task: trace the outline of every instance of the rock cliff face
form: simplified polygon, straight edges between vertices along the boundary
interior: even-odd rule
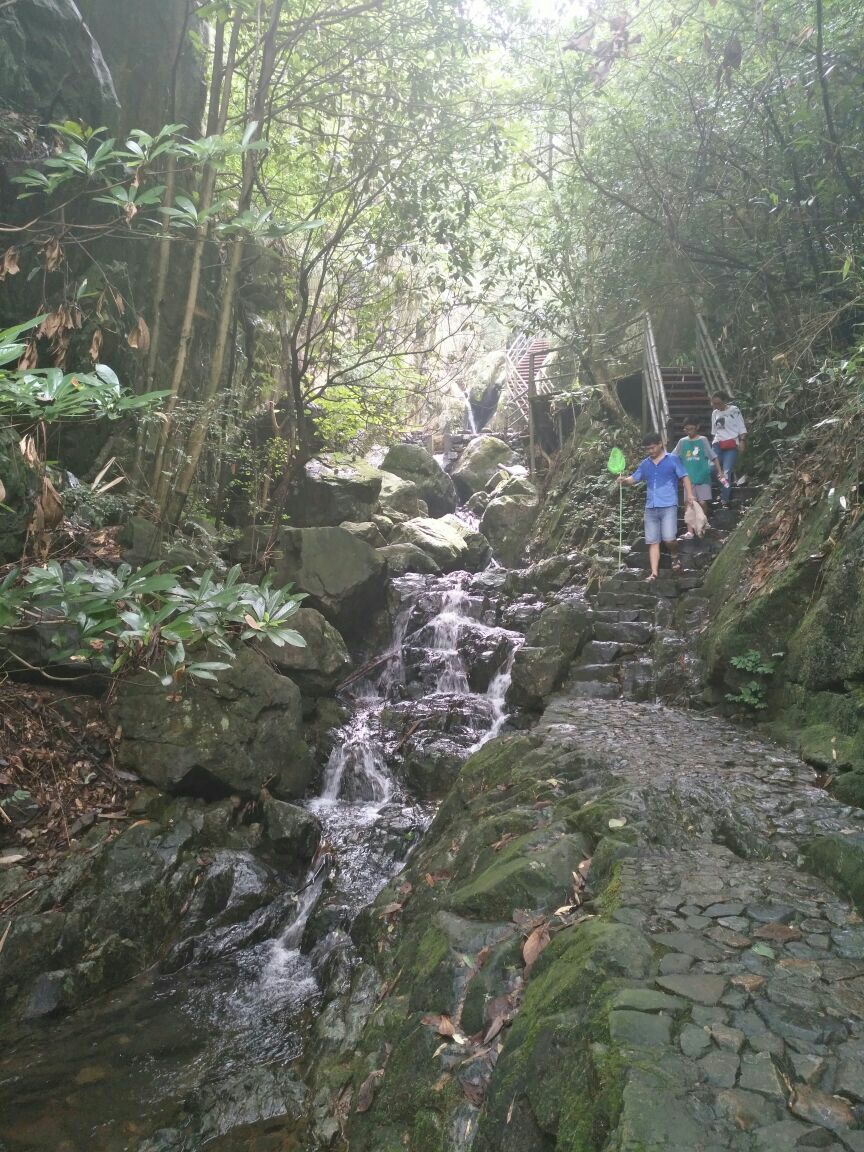
[[[767,724],[774,735],[798,748],[809,762],[834,776],[833,791],[843,801],[864,807],[864,524],[856,521],[854,509],[855,476],[837,483],[833,496],[819,490],[799,518],[783,492],[767,489],[730,539],[708,575],[706,587],[712,598],[712,618],[706,645],[709,673],[718,696],[740,693],[742,685],[755,682],[755,698],[749,712]],[[749,654],[757,654],[764,672],[734,666]]]
[[[19,113],[35,114],[44,122],[77,116],[95,126],[107,123],[116,126],[119,116],[119,101],[111,74],[100,46],[73,0],[18,0],[13,5],[4,5],[0,11],[0,99],[5,106]]]

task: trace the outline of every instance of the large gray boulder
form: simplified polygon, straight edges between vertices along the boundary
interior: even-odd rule
[[[278,536],[273,568],[275,583],[293,583],[298,590],[309,594],[311,606],[315,607],[345,635],[352,636],[360,634],[369,620],[370,614],[383,604],[386,588],[386,564],[380,553],[363,541],[338,526],[320,528],[282,529]]]
[[[479,572],[488,565],[492,555],[492,549],[487,539],[479,532],[454,514],[450,514],[440,519],[439,523],[453,529],[463,540],[468,550],[465,565],[466,570],[473,572]]]
[[[518,461],[518,457],[505,442],[491,435],[481,435],[471,440],[457,463],[452,470],[451,475],[458,493],[463,499],[467,499],[476,492],[483,490],[489,482],[498,472],[500,465],[514,466]]]
[[[418,517],[396,526],[391,536],[391,545],[402,544],[412,545],[429,555],[444,573],[459,570],[478,571],[485,567],[490,555],[489,543],[479,534],[453,516],[446,516],[439,519]]]
[[[458,499],[453,482],[430,453],[418,445],[400,444],[390,448],[382,464],[382,469],[414,484],[421,499],[425,501],[431,516],[442,516],[456,510]]]
[[[117,764],[166,791],[216,798],[232,793],[255,796],[265,784],[276,797],[291,799],[304,796],[314,771],[311,755],[301,736],[302,716],[300,690],[291,680],[275,671],[260,653],[243,646],[231,666],[212,684],[190,683],[180,700],[173,700],[156,677],[144,671],[119,684],[111,718],[121,729]]]
[[[441,574],[441,569],[434,559],[420,548],[413,544],[407,543],[389,545],[379,550],[379,554],[386,559],[388,572],[391,577],[398,577],[410,572],[437,575]]]
[[[428,514],[429,509],[425,501],[421,499],[417,485],[411,481],[401,478],[393,473],[381,470],[380,474],[382,478],[382,482],[379,500],[379,507],[385,515],[395,512],[412,517]]]
[[[117,119],[119,104],[111,75],[101,50],[73,0],[18,0],[13,4],[0,4],[0,104],[27,114],[38,113],[48,119],[80,118],[92,125],[113,124]]]
[[[483,515],[479,528],[491,545],[494,557],[506,567],[517,567],[522,563],[525,545],[532,529],[537,515],[538,501],[535,497],[525,495],[497,497],[490,502]]]
[[[328,695],[345,677],[352,667],[352,661],[342,635],[320,612],[310,607],[302,606],[286,621],[286,625],[300,633],[306,642],[305,648],[287,644],[280,647],[267,640],[260,642],[260,649],[282,674],[288,675],[306,696]]]
[[[384,547],[387,542],[379,527],[372,521],[357,522],[345,521],[338,526],[375,548]]]
[[[377,505],[382,486],[382,477],[380,472],[362,460],[339,454],[315,457],[306,464],[301,499],[294,513],[298,523],[310,527],[337,525],[344,521],[357,522],[368,521]]]
[[[546,608],[535,623],[531,625],[526,636],[526,641],[529,646],[548,648],[553,647],[560,649],[566,656],[572,657],[580,652],[582,648],[593,636],[594,615],[592,609],[584,600],[575,599],[554,604]]]
[[[514,660],[510,684],[507,695],[508,707],[538,711],[542,708],[543,702],[561,682],[569,664],[568,656],[556,646],[536,647],[526,645],[517,651]]]

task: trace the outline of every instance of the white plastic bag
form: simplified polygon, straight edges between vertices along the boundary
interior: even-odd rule
[[[688,529],[696,536],[701,538],[708,526],[708,520],[700,505],[695,501],[686,507],[684,519]]]

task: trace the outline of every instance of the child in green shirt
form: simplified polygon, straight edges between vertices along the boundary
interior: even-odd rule
[[[707,518],[709,504],[712,495],[711,484],[711,468],[716,466],[721,484],[728,483],[716,452],[706,436],[700,435],[698,420],[689,416],[684,422],[684,436],[679,440],[673,452],[680,457],[693,486],[694,494]],[[693,532],[688,530],[682,538],[690,540],[693,536]]]

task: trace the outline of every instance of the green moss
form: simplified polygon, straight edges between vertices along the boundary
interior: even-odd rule
[[[864,768],[841,773],[834,781],[831,790],[834,796],[843,803],[855,807],[864,808]]]
[[[864,910],[864,835],[852,836],[831,835],[815,839],[804,846],[803,855],[807,868],[834,884],[855,903],[859,910]]]
[[[596,903],[601,915],[604,919],[610,919],[620,905],[621,885],[621,863],[615,863],[612,868],[610,878],[597,899]]]

